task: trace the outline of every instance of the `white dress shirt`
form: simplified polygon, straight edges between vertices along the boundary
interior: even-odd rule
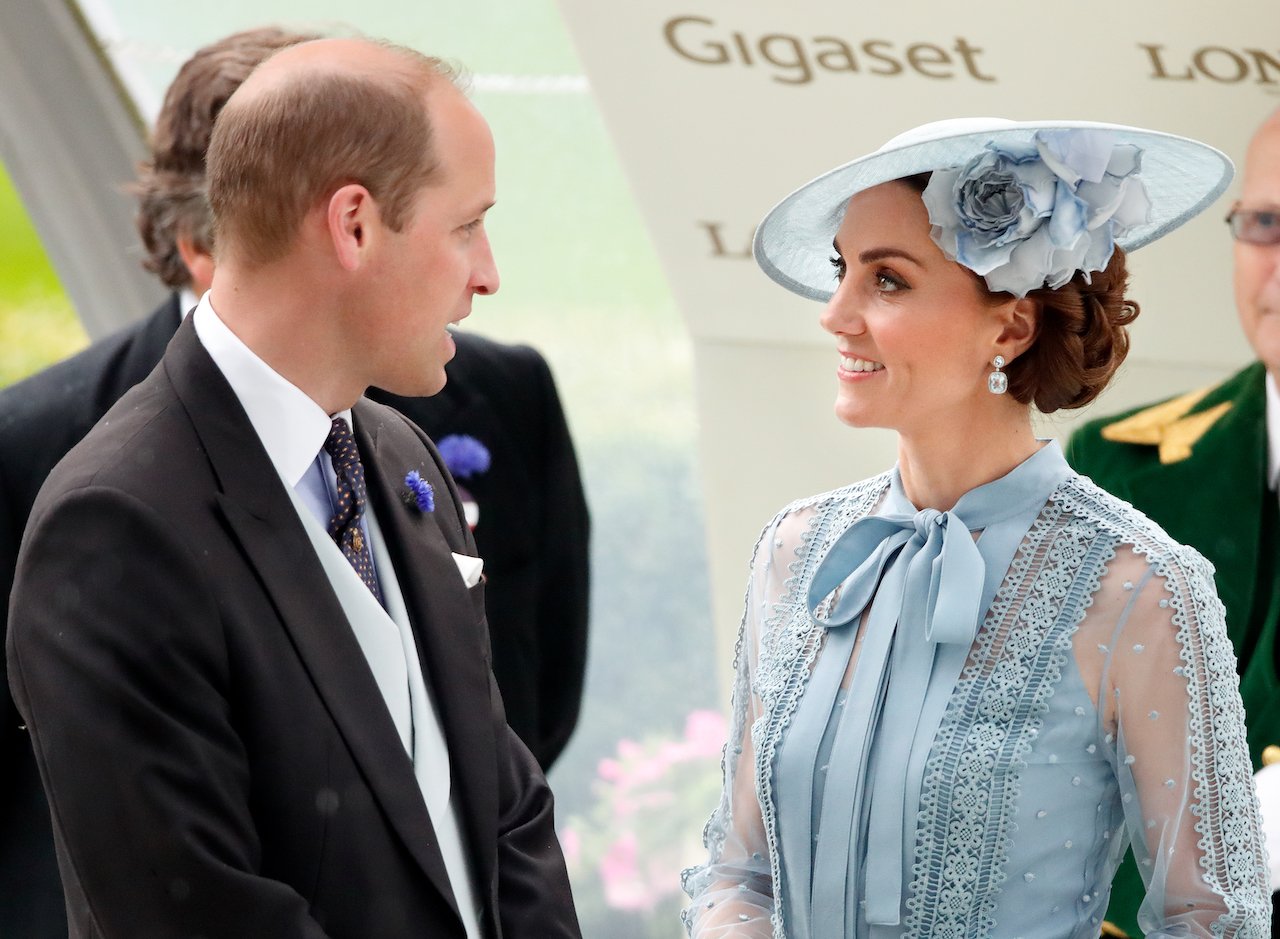
[[[1268,442],[1268,487],[1274,491],[1280,481],[1280,396],[1275,377],[1269,369],[1265,377],[1266,399],[1266,419]]]
[[[415,770],[469,939],[479,939],[479,915],[462,837],[456,801],[452,797],[447,744],[427,688],[399,584],[370,502],[366,503],[361,525],[370,546],[376,575],[386,606],[382,608],[326,531],[336,499],[336,473],[323,446],[334,418],[343,417],[351,427],[350,409],[331,416],[302,391],[270,367],[233,333],[216,314],[206,293],[192,313],[196,335],[237,396],[295,506],[365,656]]]
[[[198,305],[199,299],[194,293],[190,287],[185,287],[178,290],[179,298],[179,303],[180,319],[184,320],[194,309]]]

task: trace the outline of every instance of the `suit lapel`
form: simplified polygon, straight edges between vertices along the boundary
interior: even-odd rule
[[[451,551],[470,551],[453,503],[452,491],[423,443],[408,429],[401,416],[361,401],[355,408],[355,435],[365,459],[368,490],[392,558],[416,638],[420,661],[435,701],[451,759],[453,789],[464,809],[462,823],[477,868],[480,896],[487,898],[496,860],[497,818],[497,787],[494,730],[485,626],[478,604],[459,576]],[[404,474],[416,468],[436,491],[436,512],[422,513],[402,500]]]
[[[454,897],[413,769],[365,658],[284,487],[233,391],[198,341],[191,322],[183,322],[163,363],[167,374],[199,436],[221,486],[215,501],[272,601],[319,694],[386,815],[410,853],[456,912]]]

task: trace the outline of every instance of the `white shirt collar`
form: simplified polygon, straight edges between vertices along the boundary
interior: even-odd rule
[[[1280,479],[1280,392],[1274,375],[1268,369],[1265,380],[1266,394],[1266,419],[1268,442],[1268,487],[1275,490]]]
[[[332,418],[306,394],[275,371],[250,349],[216,314],[206,293],[192,314],[198,338],[234,391],[282,480],[291,488],[296,487],[322,448],[330,430]],[[351,410],[345,410],[332,417],[343,417],[351,424]]]
[[[190,286],[179,289],[178,293],[179,295],[179,305],[180,319],[184,320],[194,309],[197,305],[200,299],[194,293]]]

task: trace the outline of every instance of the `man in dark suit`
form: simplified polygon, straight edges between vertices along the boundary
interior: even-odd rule
[[[1275,382],[1280,373],[1280,110],[1258,129],[1247,152],[1240,200],[1231,211],[1236,309],[1257,360],[1214,387],[1196,390],[1159,403],[1090,422],[1072,436],[1066,455],[1075,468],[1149,515],[1175,539],[1195,547],[1214,564],[1217,590],[1226,610],[1226,623],[1237,657],[1249,747],[1255,766],[1280,759],[1280,568],[1280,506],[1276,497],[1280,474],[1280,401]],[[1137,913],[1145,888],[1130,857],[1118,873],[1108,913],[1109,936],[1141,936]],[[1280,895],[1274,895],[1273,923],[1280,935]],[[1280,808],[1263,805],[1264,820]]]
[[[587,634],[589,520],[572,444],[549,367],[537,351],[456,332],[457,355],[445,366],[449,379],[444,391],[432,397],[404,398],[371,388],[369,396],[397,408],[437,441],[450,434],[467,434],[489,448],[490,468],[466,481],[481,513],[473,534],[485,563],[487,616],[493,647],[493,665],[510,724],[546,769],[561,751],[575,726],[582,692]],[[53,467],[127,390],[153,370],[183,318],[212,279],[211,219],[204,193],[205,157],[214,120],[226,100],[261,60],[282,47],[317,37],[267,28],[236,33],[199,50],[180,70],[166,96],[137,185],[139,231],[146,250],[145,265],[173,291],[154,313],[73,357],[0,392],[0,623],[6,622],[7,602],[23,530],[37,493]],[[29,740],[5,687],[3,750],[6,771],[0,774],[0,938],[51,939],[66,935],[66,918],[47,809]]]
[[[32,513],[13,588],[8,639],[10,683],[30,730],[52,812],[73,935],[340,936],[571,936],[577,934],[545,782],[527,749],[508,731],[489,671],[479,566],[456,489],[427,438],[400,415],[359,396],[372,383],[409,397],[439,391],[455,345],[444,327],[468,315],[472,297],[498,288],[482,220],[493,199],[492,145],[486,125],[434,60],[352,39],[288,48],[253,74],[222,111],[209,152],[209,191],[217,228],[218,262],[211,291],[175,336],[158,369],[120,401],[51,476]]]

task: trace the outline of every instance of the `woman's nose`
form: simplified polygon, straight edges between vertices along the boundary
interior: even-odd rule
[[[859,335],[865,331],[865,323],[842,282],[825,306],[820,318],[820,324],[825,330],[834,335],[842,334]]]

